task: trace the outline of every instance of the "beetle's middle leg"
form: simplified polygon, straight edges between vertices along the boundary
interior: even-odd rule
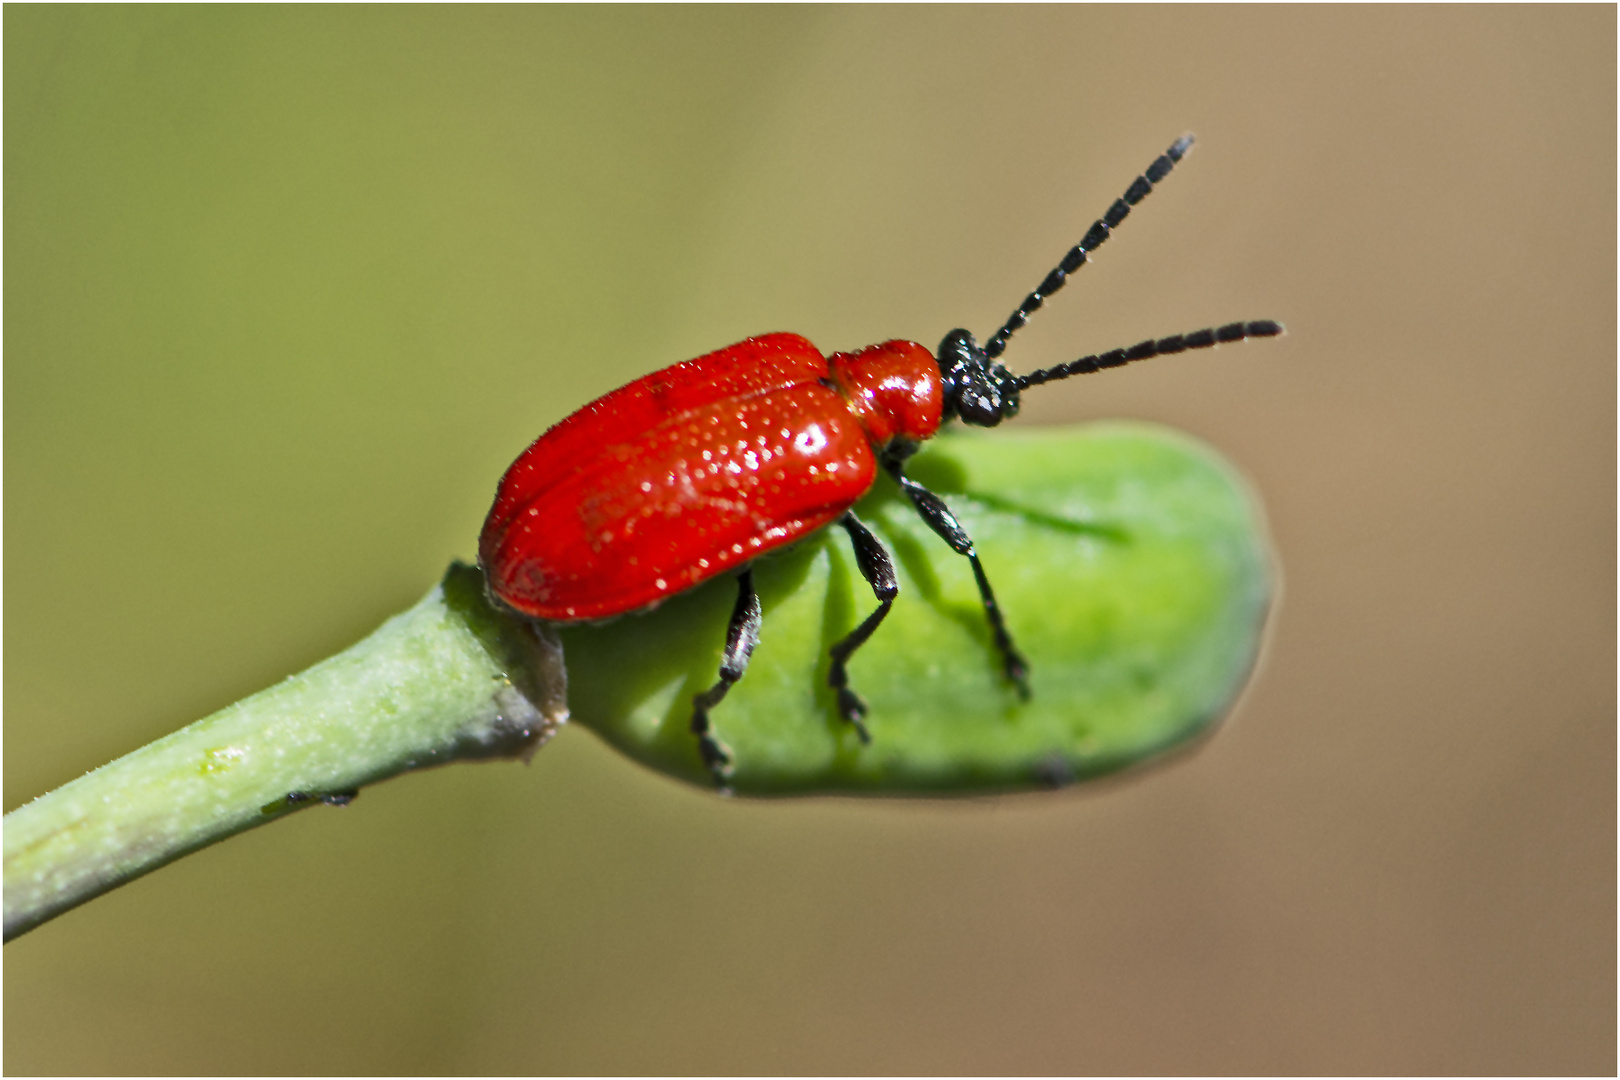
[[[868,639],[888,613],[898,592],[898,584],[893,565],[888,553],[879,540],[850,511],[838,521],[849,534],[861,574],[872,588],[880,606],[851,632],[833,646],[830,652],[832,660],[828,678],[829,685],[837,691],[839,712],[856,730],[863,744],[870,744],[870,736],[862,720],[869,707],[849,686],[846,663],[851,654]]]
[[[733,770],[730,750],[712,732],[708,712],[723,700],[732,685],[741,679],[747,668],[751,655],[758,643],[762,616],[761,602],[753,587],[751,568],[745,568],[738,576],[739,593],[728,627],[726,644],[719,670],[719,680],[708,690],[694,696],[691,731],[697,738],[700,755],[721,791],[729,792],[729,781]]]
[[[995,644],[1002,657],[1005,677],[1013,683],[1020,697],[1025,699],[1029,697],[1027,661],[1014,645],[987,577],[978,558],[971,538],[940,497],[904,475],[900,463],[888,463],[889,470],[908,496],[924,521],[959,554],[966,556],[970,561]]]

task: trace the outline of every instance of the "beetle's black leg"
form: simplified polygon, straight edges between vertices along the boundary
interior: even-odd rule
[[[1021,698],[1029,698],[1028,663],[1015,646],[1008,632],[989,581],[976,554],[972,540],[941,498],[903,474],[903,462],[889,461],[886,466],[911,500],[925,522],[958,553],[966,556],[970,561],[996,646],[1002,655],[1005,675],[1015,686]]]
[[[862,720],[868,708],[863,699],[849,687],[846,663],[853,652],[868,639],[888,613],[898,592],[898,585],[892,561],[881,542],[849,511],[839,522],[850,535],[859,570],[879,601],[879,607],[858,626],[830,649],[832,660],[827,683],[837,691],[839,712],[855,729],[863,744],[869,744],[871,738]]]
[[[760,601],[752,583],[751,568],[746,568],[738,575],[739,593],[728,627],[726,645],[719,670],[719,680],[708,690],[694,696],[691,730],[698,740],[700,756],[722,792],[728,793],[732,767],[730,750],[712,734],[708,712],[722,701],[733,684],[740,680],[758,643],[762,614]]]

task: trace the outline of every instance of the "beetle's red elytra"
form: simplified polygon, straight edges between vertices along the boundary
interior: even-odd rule
[[[759,638],[761,611],[749,568],[752,560],[837,522],[850,536],[858,567],[878,600],[878,608],[830,650],[828,683],[837,693],[839,713],[868,744],[867,704],[850,688],[846,662],[885,618],[899,590],[888,552],[850,509],[875,483],[880,467],[895,478],[925,522],[956,552],[970,560],[1005,677],[1026,697],[1028,664],[1016,648],[970,537],[941,498],[903,474],[906,460],[947,421],[991,427],[1017,414],[1022,389],[1143,359],[1284,332],[1273,320],[1245,322],[1140,343],[1015,377],[997,360],[1009,339],[1173,168],[1193,142],[1187,134],[1158,157],[1064,257],[983,348],[966,329],[952,330],[937,351],[900,339],[826,357],[801,335],[777,333],[756,337],[643,377],[583,407],[538,438],[505,473],[481,533],[478,556],[492,600],[526,617],[563,623],[599,620],[648,608],[721,574],[736,573],[739,587],[716,684],[693,698],[692,728],[702,760],[722,790],[728,790],[733,755],[714,732],[709,714],[744,673]]]
[[[480,555],[492,590],[508,607],[550,622],[592,620],[644,608],[821,528],[842,516],[875,482],[878,452],[898,437],[921,443],[936,433],[942,415],[938,369],[928,349],[899,341],[828,359],[799,335],[781,333],[757,337],[656,373],[614,391],[551,429],[519,458],[502,481],[481,540]]]

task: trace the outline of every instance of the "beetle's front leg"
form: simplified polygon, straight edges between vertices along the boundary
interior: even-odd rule
[[[940,497],[904,475],[901,461],[885,462],[890,473],[901,486],[925,522],[958,553],[970,560],[986,616],[996,645],[1002,656],[1005,677],[1013,683],[1020,697],[1027,699],[1030,693],[1027,680],[1029,665],[1012,641],[990,584],[977,555],[971,538]]]

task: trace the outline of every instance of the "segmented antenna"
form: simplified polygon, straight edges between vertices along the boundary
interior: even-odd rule
[[[1095,221],[1081,241],[1072,248],[1018,308],[985,346],[985,351],[990,360],[1000,357],[1013,333],[1025,325],[1031,315],[1041,307],[1047,298],[1063,287],[1068,277],[1086,263],[1089,253],[1095,251],[1130,213],[1131,209],[1143,199],[1168,175],[1194,142],[1194,136],[1190,132],[1179,138],[1140,175],[1130,185],[1122,198],[1116,200],[1100,220]]]
[[[1019,390],[1057,380],[1119,366],[1134,361],[1253,338],[1273,337],[1284,333],[1284,327],[1274,320],[1239,322],[1155,340],[1147,340],[1129,348],[1116,349],[1102,354],[1089,355],[1067,363],[1015,377],[1013,381]]]

